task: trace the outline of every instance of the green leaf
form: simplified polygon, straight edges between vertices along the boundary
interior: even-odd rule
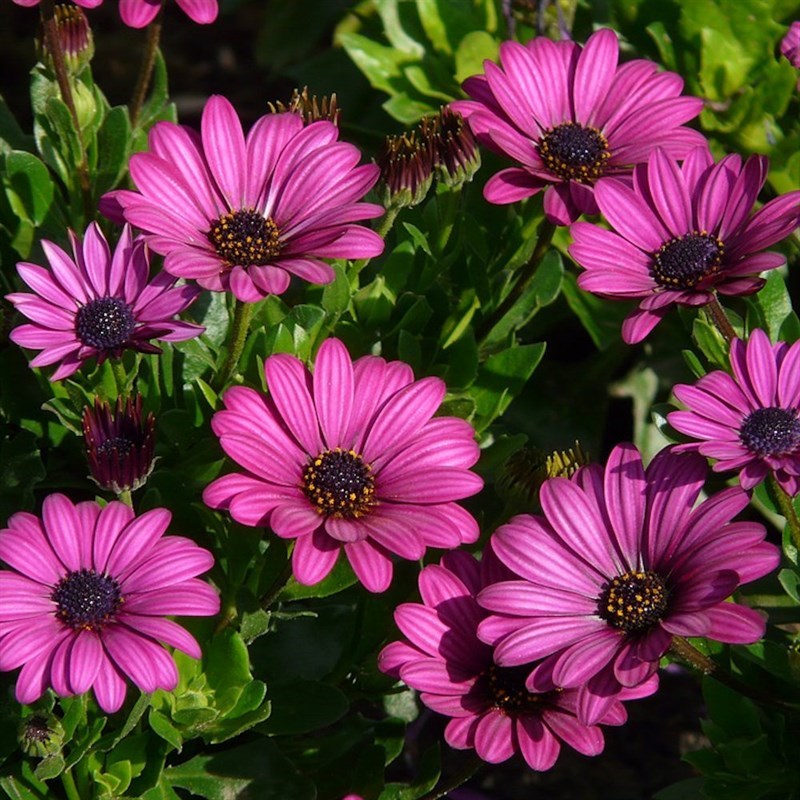
[[[604,350],[620,340],[622,323],[625,317],[631,309],[630,304],[605,300],[582,290],[577,286],[577,278],[570,273],[565,273],[563,283],[563,292],[569,306],[581,322],[599,350]]]
[[[3,97],[0,95],[0,153],[6,153],[13,150],[29,151],[33,149],[33,139],[23,131],[7,104]]]
[[[486,59],[497,63],[499,48],[499,41],[485,31],[472,31],[459,42],[455,55],[455,79],[459,83],[474,75],[483,73],[484,69],[483,63]]]
[[[257,741],[220,752],[199,755],[180,765],[166,768],[164,775],[171,784],[208,800],[303,800],[314,800],[316,793],[313,781],[300,775],[288,759],[284,757],[270,739],[262,738]]]
[[[105,117],[98,131],[97,138],[97,168],[94,178],[94,193],[98,196],[116,187],[124,176],[127,170],[130,153],[131,129],[127,108],[118,106],[111,109]]]
[[[35,436],[27,431],[20,431],[15,436],[0,443],[0,519],[4,520],[11,514],[23,508],[33,506],[33,487],[45,478],[46,471],[40,455],[39,446]]]
[[[789,596],[797,603],[800,604],[800,575],[796,570],[790,569],[781,569],[777,576],[781,585]]]
[[[351,293],[350,284],[347,275],[346,269],[340,264],[334,264],[333,268],[335,272],[335,276],[334,280],[325,286],[322,295],[322,306],[329,314],[336,315],[343,314],[349,306]]]
[[[34,771],[34,773],[38,779],[46,781],[54,778],[58,776],[64,771],[65,765],[64,757],[57,753],[42,759],[37,765]]]
[[[402,784],[388,784],[380,795],[378,800],[416,800],[434,789],[438,782],[441,774],[441,764],[440,745],[437,743],[425,752],[420,762],[419,772],[413,785],[409,786]]]
[[[272,706],[272,714],[258,729],[270,735],[292,735],[312,732],[333,724],[345,715],[349,706],[347,699],[339,689],[323,683],[314,681],[299,681],[270,685],[269,696]]]
[[[753,298],[748,301],[756,313],[757,327],[764,328],[774,343],[779,339],[782,326],[792,312],[792,306],[785,282],[778,270],[772,270],[767,273],[766,284]]]
[[[216,634],[206,650],[204,661],[208,685],[214,692],[216,706],[223,715],[234,707],[245,685],[251,681],[248,650],[241,636],[235,631],[229,628]]]
[[[408,688],[402,691],[385,695],[383,701],[383,706],[385,711],[389,716],[397,718],[407,723],[413,722],[419,715],[419,707],[416,698],[416,691]]]
[[[5,159],[5,168],[10,186],[20,201],[26,217],[36,226],[40,226],[45,220],[53,202],[55,189],[51,174],[43,162],[31,153],[15,151],[8,154]]]
[[[183,739],[180,733],[163,714],[156,710],[151,708],[148,718],[148,722],[153,731],[160,737],[172,746],[176,750],[180,753],[183,743]]]
[[[367,77],[371,85],[375,88],[390,94],[395,94],[395,81],[402,76],[402,66],[410,62],[414,58],[405,52],[379,44],[362,35],[354,33],[340,33],[339,40],[350,57]]]

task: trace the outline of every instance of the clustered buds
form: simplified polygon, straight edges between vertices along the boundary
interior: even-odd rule
[[[155,419],[152,413],[142,417],[142,395],[137,395],[135,400],[118,398],[114,411],[107,402],[96,399],[94,409],[85,408],[83,416],[83,429],[88,461],[92,479],[102,488],[117,493],[136,490],[145,483],[154,466],[155,430]]]
[[[271,113],[281,113],[292,112],[301,114],[306,124],[322,120],[326,120],[338,125],[341,111],[337,103],[337,98],[334,92],[330,97],[324,96],[318,99],[316,95],[309,96],[307,86],[301,90],[295,89],[288,103],[279,101],[267,103]]]

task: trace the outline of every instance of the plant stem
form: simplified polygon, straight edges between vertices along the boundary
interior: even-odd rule
[[[128,506],[129,508],[133,509],[132,494],[130,490],[126,489],[120,491],[117,495],[117,499],[121,502]]]
[[[292,569],[291,556],[289,553],[286,563],[269,588],[259,601],[260,607],[265,610],[269,609],[292,576]]]
[[[390,206],[386,211],[374,231],[384,240],[392,228],[401,208]],[[370,258],[356,260],[353,262],[350,274],[351,279],[358,275],[370,261]]]
[[[40,13],[46,48],[51,57],[56,78],[62,99],[69,111],[74,127],[80,150],[80,162],[77,166],[79,184],[83,203],[85,219],[87,222],[93,218],[94,212],[87,156],[77,112],[74,101],[69,74],[67,70],[55,15],[55,5],[54,0],[41,0],[40,7]]]
[[[237,299],[226,358],[214,381],[214,389],[219,392],[226,386],[236,371],[244,346],[255,307],[253,303],[248,303]]]
[[[151,80],[161,35],[163,2],[157,15],[148,27],[145,46],[142,56],[139,73],[129,108],[132,128],[136,126]]]
[[[475,754],[471,753],[461,770],[446,782],[438,785],[430,792],[424,795],[420,800],[440,800],[440,798],[447,798],[450,792],[459,787],[476,774],[484,762]]]
[[[537,243],[530,258],[520,271],[516,282],[503,300],[497,307],[478,327],[476,331],[476,337],[479,342],[485,339],[493,329],[513,307],[523,294],[531,282],[542,259],[549,249],[556,227],[553,223],[544,220],[539,227]]]
[[[111,358],[111,365],[116,384],[119,396],[122,396],[126,394],[128,380],[128,376],[121,358]]]
[[[726,340],[729,345],[737,336],[737,335],[728,318],[716,295],[715,294],[712,300],[708,305],[707,308],[715,325]]]
[[[796,548],[800,551],[800,521],[796,512],[791,498],[779,483],[775,477],[774,473],[771,473],[768,479],[769,487],[772,491],[778,503],[781,513],[784,517],[789,528],[792,540]]]
[[[66,770],[60,774],[61,780],[68,800],[81,800],[81,797],[74,780],[71,770]]]

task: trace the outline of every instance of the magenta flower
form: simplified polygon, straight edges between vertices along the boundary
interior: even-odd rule
[[[291,563],[296,580],[307,585],[318,583],[331,571],[342,547],[359,580],[372,592],[385,591],[392,579],[392,554],[418,561],[428,547],[453,548],[478,538],[476,521],[453,501],[472,495],[482,488],[482,480],[469,469],[479,458],[472,427],[461,418],[433,416],[444,398],[445,384],[433,376],[415,381],[409,365],[367,355],[353,363],[341,341],[329,338],[319,349],[313,375],[295,357],[281,353],[267,358],[265,369],[269,397],[246,387],[231,387],[224,395],[225,410],[215,413],[211,425],[227,455],[248,471],[221,476],[206,488],[203,500],[211,507],[229,510],[234,519],[249,526],[269,525],[279,537],[295,540]]]
[[[34,264],[22,262],[16,265],[20,276],[35,293],[13,293],[6,296],[31,323],[18,326],[9,333],[11,340],[23,347],[42,351],[30,361],[31,368],[60,363],[50,380],[59,380],[74,374],[92,356],[100,363],[108,357],[119,358],[127,348],[149,353],[161,352],[148,340],[181,341],[197,337],[205,328],[176,320],[174,316],[187,308],[200,292],[195,286],[175,286],[176,279],[161,272],[149,282],[149,253],[140,237],[133,241],[130,228],[126,226],[113,254],[97,223],[90,223],[82,243],[70,230],[73,258],[52,242],[43,241],[42,246],[50,264],[50,270]]]
[[[533,770],[550,770],[559,755],[561,740],[585,755],[597,755],[604,747],[603,733],[597,724],[587,725],[577,720],[578,690],[557,688],[552,682],[541,681],[535,693],[527,690],[525,683],[529,668],[497,666],[493,660],[493,648],[477,639],[477,628],[487,614],[474,599],[481,589],[508,576],[487,547],[481,564],[464,551],[446,554],[439,565],[429,565],[420,572],[419,587],[423,603],[402,603],[394,613],[397,625],[408,641],[396,641],[386,646],[379,655],[378,667],[421,692],[420,701],[433,710],[450,718],[445,730],[446,743],[457,749],[474,748],[481,759],[490,763],[501,763],[518,751]],[[610,725],[623,725],[627,716],[623,704],[616,699],[607,705],[597,722]],[[644,696],[655,691],[658,679],[654,677],[636,690],[621,693],[625,699]]]
[[[132,156],[129,169],[139,191],[117,190],[106,195],[101,206],[110,217],[121,215],[146,233],[152,249],[165,256],[165,269],[174,275],[197,280],[201,286],[216,291],[231,291],[239,300],[251,302],[286,291],[291,274],[312,282],[328,283],[335,275],[323,258],[370,258],[383,252],[383,241],[374,231],[351,223],[383,215],[383,206],[359,202],[378,179],[379,169],[374,164],[357,166],[362,155],[355,146],[338,141],[338,127],[325,119],[305,125],[300,113],[269,114],[258,120],[245,139],[237,114],[225,97],[213,96],[204,108],[200,138],[190,129],[167,122],[158,123],[149,134],[150,151]]]
[[[793,22],[790,26],[788,31],[780,43],[780,53],[796,68],[800,69],[800,20]]]
[[[599,464],[582,468],[573,479],[555,478],[544,483],[539,496],[544,516],[519,515],[495,532],[491,543],[499,559],[522,579],[495,583],[479,593],[478,603],[494,613],[478,626],[479,638],[495,647],[495,663],[510,668],[545,660],[529,672],[527,688],[535,691],[543,680],[580,690],[579,715],[584,721],[596,721],[622,687],[635,687],[655,673],[674,636],[701,636],[729,643],[752,643],[761,637],[766,625],[757,611],[725,600],[740,586],[766,574],[779,563],[779,549],[764,541],[765,527],[755,522],[730,522],[748,503],[748,495],[738,487],[726,489],[693,508],[705,481],[707,464],[699,455],[662,450],[645,470],[636,447],[627,444],[614,447],[604,470]]]
[[[489,61],[484,62],[485,75],[470,77],[462,86],[473,99],[450,104],[467,119],[479,142],[521,164],[497,173],[487,183],[483,194],[490,203],[512,203],[545,190],[544,209],[549,221],[561,225],[571,224],[581,213],[597,214],[593,192],[596,181],[606,175],[628,175],[634,165],[645,160],[655,147],[662,147],[673,157],[682,158],[704,139],[700,133],[680,126],[699,115],[703,105],[700,99],[680,95],[684,83],[676,73],[659,72],[655,63],[637,59],[618,67],[619,47],[615,33],[607,29],[594,33],[583,47],[570,41],[555,42],[540,36],[524,45],[509,41],[500,46],[501,67]]]
[[[123,22],[131,28],[143,28],[155,19],[162,5],[162,0],[120,0],[119,11]],[[193,21],[199,24],[208,24],[214,22],[218,13],[218,0],[177,0],[179,6]],[[72,0],[78,5],[84,8],[95,8],[102,4],[103,0]],[[41,0],[13,0],[18,6],[32,7],[38,5]]]
[[[800,342],[771,344],[765,332],[756,328],[746,343],[736,338],[731,345],[730,358],[733,375],[717,370],[700,378],[694,386],[682,384],[674,387],[673,393],[688,410],[670,412],[667,420],[676,430],[700,441],[679,445],[676,450],[695,450],[707,457],[717,459],[713,471],[738,470],[740,485],[749,491],[772,472],[783,488],[793,497],[800,489]]]
[[[578,222],[569,229],[575,241],[568,249],[572,258],[587,270],[577,278],[580,288],[613,299],[642,298],[638,308],[624,321],[622,333],[624,341],[635,344],[645,338],[673,305],[701,306],[713,301],[716,292],[727,295],[745,295],[758,291],[765,283],[758,273],[781,266],[786,260],[779,252],[760,252],[790,234],[800,222],[800,190],[769,201],[754,214],[750,213],[767,176],[768,160],[762,156],[751,156],[744,165],[739,155],[728,155],[715,165],[707,145],[693,150],[680,167],[669,155],[657,150],[646,164],[635,168],[633,188],[617,180],[601,180],[594,193],[601,211],[614,228],[610,231],[590,223]]]
[[[60,697],[81,694],[92,688],[100,708],[110,713],[120,709],[126,695],[126,677],[144,692],[174,689],[179,679],[174,661],[159,641],[198,659],[202,655],[198,643],[183,627],[163,617],[170,615],[211,616],[219,612],[219,598],[212,587],[195,577],[212,567],[213,555],[185,537],[163,536],[172,516],[169,511],[158,507],[137,517],[125,504],[114,501],[101,508],[96,502],[73,503],[59,493],[44,499],[41,519],[24,511],[11,516],[6,529],[0,530],[0,558],[11,568],[0,571],[0,671],[21,668],[15,692],[19,703],[33,703],[50,686]]]

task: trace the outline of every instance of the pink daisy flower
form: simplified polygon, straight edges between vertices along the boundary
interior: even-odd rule
[[[793,497],[800,491],[800,341],[790,345],[782,341],[773,346],[764,330],[755,329],[746,343],[736,338],[731,344],[730,359],[733,376],[720,370],[705,375],[694,385],[676,385],[672,392],[688,410],[670,412],[667,420],[676,430],[700,441],[679,445],[676,450],[695,450],[704,456],[717,459],[713,471],[738,470],[740,485],[749,491],[772,472],[783,488]]]
[[[86,360],[95,357],[100,364],[108,357],[119,358],[127,348],[149,353],[162,352],[149,340],[182,341],[196,337],[205,329],[201,326],[174,320],[175,315],[185,310],[200,292],[199,288],[185,285],[176,286],[176,279],[161,272],[149,282],[149,254],[141,238],[132,241],[130,226],[126,226],[112,254],[98,224],[90,223],[83,242],[70,230],[73,257],[47,239],[41,243],[51,269],[24,262],[17,264],[18,274],[35,293],[13,293],[6,296],[31,323],[20,325],[11,331],[10,339],[20,346],[42,351],[30,361],[31,368],[60,363],[50,380],[60,380],[74,374]]]
[[[575,241],[568,250],[575,261],[587,270],[577,278],[580,288],[613,299],[642,299],[638,308],[624,321],[622,333],[624,341],[635,344],[645,338],[674,304],[698,306],[710,303],[717,292],[727,295],[753,294],[765,284],[759,273],[784,265],[786,259],[777,252],[760,252],[789,235],[800,222],[800,191],[792,192],[770,201],[752,215],[751,211],[767,176],[768,158],[754,155],[743,164],[740,155],[728,155],[715,164],[707,145],[694,149],[681,166],[667,153],[657,150],[646,165],[637,166],[632,187],[617,180],[602,180],[595,189],[595,199],[613,231],[580,221],[569,229]]]
[[[162,5],[163,0],[120,0],[119,8],[120,16],[125,24],[133,28],[141,28],[146,26],[155,19]],[[179,7],[195,22],[199,24],[208,24],[214,22],[218,14],[218,0],[177,0]],[[84,8],[95,8],[102,4],[103,0],[73,0],[74,3]],[[28,7],[38,6],[41,0],[12,0],[18,5]]]
[[[555,42],[540,36],[524,45],[509,40],[500,46],[501,67],[489,61],[484,62],[485,74],[467,79],[462,86],[472,100],[454,102],[450,106],[466,117],[479,142],[521,164],[497,173],[487,183],[483,194],[489,202],[505,205],[544,191],[544,210],[550,222],[567,226],[582,213],[597,214],[593,192],[596,181],[606,175],[625,175],[659,146],[678,159],[704,140],[700,133],[681,126],[701,113],[702,100],[680,95],[684,83],[676,73],[659,72],[656,64],[640,59],[618,66],[619,48],[615,33],[607,28],[593,34],[583,47],[571,41]]]
[[[95,501],[74,504],[61,494],[51,494],[44,500],[41,519],[24,511],[10,516],[8,527],[0,531],[0,559],[11,568],[0,571],[0,670],[7,671],[22,667],[16,685],[16,699],[21,703],[35,702],[49,686],[60,696],[80,695],[92,688],[100,708],[110,713],[120,709],[126,695],[126,677],[144,692],[174,689],[179,679],[175,663],[161,642],[198,659],[202,651],[192,635],[164,615],[211,616],[219,612],[219,598],[212,587],[195,577],[212,567],[213,555],[185,537],[163,536],[172,516],[168,510],[157,508],[136,517],[130,508],[116,500],[102,508]]]
[[[250,303],[287,290],[291,274],[315,283],[330,283],[335,273],[323,258],[367,259],[383,252],[383,241],[373,230],[351,223],[383,215],[383,206],[359,202],[379,178],[379,168],[373,164],[358,166],[362,154],[355,146],[338,141],[338,126],[324,119],[305,125],[299,113],[268,114],[257,121],[245,139],[236,111],[224,97],[214,95],[204,107],[200,134],[167,121],[156,124],[149,133],[150,152],[135,154],[130,161],[130,173],[139,191],[119,190],[106,194],[100,207],[114,219],[120,215],[146,233],[152,249],[165,256],[165,270],[177,276],[195,279],[201,286],[216,291],[230,291],[239,299]]]
[[[225,410],[215,413],[211,425],[227,455],[248,471],[223,476],[205,488],[204,501],[211,507],[229,510],[234,519],[248,526],[268,525],[280,537],[295,540],[291,563],[296,580],[309,586],[322,580],[333,567],[342,548],[363,586],[374,592],[384,591],[390,584],[393,572],[391,553],[410,560],[420,560],[427,547],[453,548],[478,538],[476,521],[454,501],[477,493],[483,481],[469,469],[479,457],[472,427],[463,419],[433,416],[444,398],[445,384],[433,376],[415,381],[409,365],[367,355],[353,363],[341,341],[329,338],[320,346],[313,374],[295,357],[284,354],[269,356],[264,367],[270,396],[245,387],[231,387],[224,395]]]
[[[396,641],[386,646],[379,655],[378,667],[421,692],[420,701],[433,710],[450,718],[445,730],[445,741],[455,749],[474,748],[480,758],[489,763],[502,763],[518,751],[533,770],[551,769],[560,753],[561,740],[586,756],[598,755],[604,747],[603,733],[597,724],[587,725],[577,719],[578,690],[557,688],[551,681],[542,680],[534,693],[526,689],[527,668],[498,666],[493,661],[493,648],[478,640],[477,627],[488,614],[474,599],[480,590],[507,576],[488,548],[481,563],[465,552],[446,553],[439,565],[427,565],[419,575],[419,588],[423,603],[402,603],[394,613],[396,623],[408,641]],[[597,723],[622,726],[628,716],[617,698],[607,705]],[[636,690],[621,693],[626,700],[651,694],[658,684],[655,676]]]
[[[622,687],[635,687],[655,673],[674,636],[701,636],[729,643],[751,643],[762,637],[766,623],[757,611],[725,600],[741,585],[769,573],[779,563],[779,549],[764,541],[766,531],[760,523],[730,521],[750,502],[747,494],[738,487],[726,489],[693,508],[706,480],[707,464],[699,455],[662,450],[645,470],[636,447],[627,443],[614,448],[605,467],[589,464],[571,479],[555,478],[544,483],[539,496],[544,516],[520,515],[498,529],[491,538],[495,554],[521,579],[496,583],[482,590],[477,601],[493,614],[479,625],[479,638],[495,647],[494,658],[499,667],[517,667],[545,660],[531,671],[527,681],[528,690],[536,690],[543,679],[568,688],[580,687],[579,716],[585,721],[596,721]]]

